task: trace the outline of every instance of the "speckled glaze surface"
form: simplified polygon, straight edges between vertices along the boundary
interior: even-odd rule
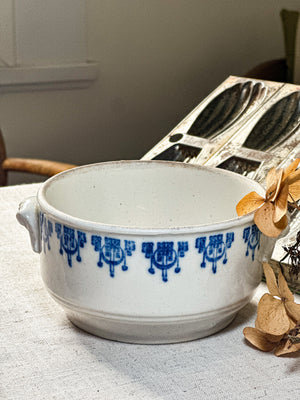
[[[121,161],[96,164],[76,168],[53,177],[43,184],[36,197],[27,199],[21,203],[17,216],[20,223],[26,226],[29,231],[33,249],[40,253],[42,278],[51,296],[64,308],[69,319],[77,326],[96,335],[115,340],[138,343],[167,343],[191,340],[212,334],[229,324],[239,310],[248,303],[261,279],[261,260],[269,258],[274,242],[260,233],[253,221],[253,214],[236,218],[235,205],[247,192],[254,190],[262,193],[262,188],[255,182],[227,171],[171,162],[157,161]]]

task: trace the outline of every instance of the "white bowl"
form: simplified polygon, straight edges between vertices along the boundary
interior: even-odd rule
[[[262,194],[263,190],[259,184],[242,176],[226,171],[179,163],[160,161],[120,161],[89,165],[64,172],[51,178],[42,185],[36,197],[27,199],[20,205],[17,217],[20,223],[26,226],[30,233],[33,249],[41,254],[41,274],[46,287],[53,298],[64,308],[69,319],[77,326],[98,336],[120,341],[140,343],[166,343],[190,340],[209,335],[225,327],[242,307],[248,303],[261,279],[261,262],[270,256],[274,242],[260,233],[253,221],[253,214],[241,217],[236,216],[235,205],[247,193],[254,190]]]

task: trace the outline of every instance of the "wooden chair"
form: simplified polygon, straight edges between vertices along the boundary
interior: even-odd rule
[[[4,186],[7,185],[7,175],[8,171],[13,171],[26,172],[36,174],[43,176],[49,177],[54,175],[65,170],[75,167],[75,165],[52,161],[39,159],[19,158],[6,158],[6,151],[3,136],[0,129],[0,186]]]

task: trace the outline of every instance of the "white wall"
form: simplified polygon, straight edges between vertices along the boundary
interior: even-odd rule
[[[88,59],[99,62],[99,79],[87,89],[6,93],[0,92],[0,124],[6,140],[8,156],[20,156],[46,158],[81,164],[116,159],[137,159],[141,157],[175,126],[188,112],[229,75],[242,75],[250,68],[263,61],[284,56],[283,37],[279,12],[282,8],[299,9],[299,1],[294,0],[87,0]]]

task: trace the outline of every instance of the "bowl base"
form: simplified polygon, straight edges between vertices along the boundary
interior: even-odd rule
[[[238,311],[248,304],[252,296],[248,296],[235,303],[223,308],[198,314],[167,317],[146,317],[119,315],[106,313],[99,311],[86,308],[62,298],[48,289],[50,294],[58,304],[62,306],[68,318],[74,325],[83,330],[96,336],[115,341],[139,344],[163,344],[183,342],[194,340],[209,336],[223,329],[232,322]]]
[[[219,318],[214,315],[211,319],[196,318],[191,321],[180,321],[180,318],[176,321],[143,323],[111,320],[107,318],[95,317],[84,313],[71,310],[66,310],[67,317],[74,325],[83,330],[94,335],[107,339],[115,341],[138,344],[166,344],[190,341],[202,338],[213,334],[221,330],[231,323],[237,313],[227,315],[225,318],[223,313]]]

